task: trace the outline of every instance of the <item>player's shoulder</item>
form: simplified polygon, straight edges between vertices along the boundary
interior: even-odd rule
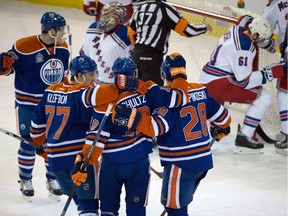
[[[96,21],[92,23],[91,23],[88,28],[86,33],[89,34],[102,34],[103,32],[97,28],[98,22]]]
[[[252,53],[255,49],[255,46],[253,44],[251,40],[244,32],[246,30],[245,27],[239,26],[235,26],[235,29],[233,37],[234,39],[234,44],[236,48],[237,51],[244,50],[242,51],[246,51],[250,50]]]
[[[202,90],[207,88],[202,84],[198,83],[191,82],[193,83],[189,83],[188,88],[188,90]]]
[[[153,87],[157,87],[157,84],[151,80],[147,80],[149,81],[145,81],[145,82],[148,87],[149,88]]]
[[[60,88],[61,90],[62,86],[64,89],[63,85],[65,84],[62,82],[58,82],[60,83],[56,83],[51,85],[46,88],[46,91],[56,91]]]
[[[282,5],[278,6],[281,7],[283,5],[284,6],[285,1],[287,5],[287,0],[282,1],[284,0],[271,0],[273,1],[268,1],[270,2],[266,5],[265,9],[271,7],[277,6],[278,8],[277,4],[281,2],[282,2]]]
[[[68,49],[68,43],[67,45],[66,41],[63,42],[59,44],[57,44],[57,48],[63,48]]]
[[[42,49],[43,47],[39,40],[37,35],[33,35],[28,37],[22,38],[16,41],[15,45],[14,45],[16,50],[20,53],[27,54],[35,52],[38,50]]]
[[[119,41],[120,40],[122,41],[127,45],[125,46],[129,46],[131,44],[130,40],[128,36],[128,30],[127,26],[123,25],[120,25],[115,32],[112,33],[111,36],[112,37],[116,40],[117,37]]]
[[[71,86],[68,91],[68,92],[79,91],[79,90],[88,88],[92,85],[88,84],[74,84],[76,85],[71,85]]]

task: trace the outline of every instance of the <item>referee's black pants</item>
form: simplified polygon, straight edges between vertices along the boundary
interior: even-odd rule
[[[163,61],[163,55],[162,51],[159,50],[148,46],[142,45],[135,45],[135,47],[132,53],[132,58],[133,60],[136,64],[138,68],[138,72],[139,78],[145,81],[150,80],[151,80],[159,85],[163,86],[163,80],[161,79],[160,72],[160,67]]]

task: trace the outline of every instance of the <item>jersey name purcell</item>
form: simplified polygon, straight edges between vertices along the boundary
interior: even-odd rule
[[[63,104],[67,104],[67,95],[55,94],[49,93],[47,97],[47,102],[54,103]]]
[[[134,97],[132,98],[122,102],[121,104],[125,104],[126,106],[130,108],[137,107],[141,105],[146,103],[146,100],[145,95],[140,95],[136,97]]]
[[[193,101],[197,101],[207,99],[207,96],[204,90],[202,91],[200,91],[188,93],[189,95],[190,102],[191,100]]]

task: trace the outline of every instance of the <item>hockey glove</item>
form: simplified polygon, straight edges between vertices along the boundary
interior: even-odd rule
[[[145,82],[136,78],[129,76],[121,75],[117,74],[119,75],[115,76],[115,84],[117,88],[118,88],[120,92],[129,91],[135,91],[142,95],[143,95],[148,91],[149,85]]]
[[[46,152],[44,147],[40,147],[42,148],[36,148],[36,154],[43,158],[44,158],[45,162],[48,158],[47,152]]]
[[[97,13],[96,4],[95,0],[84,0],[83,3],[83,11],[88,15],[95,16]]]
[[[274,78],[279,78],[284,77],[287,73],[287,61],[286,63],[282,62],[283,63],[280,63],[268,65],[264,68],[261,71],[261,72],[263,76],[263,82],[261,83],[266,83],[267,79],[270,83]]]
[[[210,125],[210,133],[213,138],[217,137],[216,138],[216,140],[218,143],[221,139],[229,134],[230,134],[231,128],[230,130],[230,126],[226,127],[227,128],[222,128],[218,126],[211,122]]]
[[[7,53],[4,52],[0,54],[0,72],[6,73],[5,72],[8,70],[12,69],[12,68],[14,61],[13,57]]]
[[[72,180],[76,186],[80,186],[81,184],[82,183],[86,181],[87,177],[87,168],[83,168],[84,157],[82,153],[81,153],[77,155],[74,163],[74,167],[72,168],[71,175]]]
[[[141,114],[139,112],[138,113],[136,108],[128,108],[124,106],[119,106],[119,105],[115,107],[115,108],[112,115],[112,122],[116,125],[123,126],[127,126],[128,128],[129,129],[133,131],[135,130],[141,118]]]

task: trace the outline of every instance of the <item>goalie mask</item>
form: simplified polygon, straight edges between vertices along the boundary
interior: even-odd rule
[[[136,65],[130,58],[126,58],[122,57],[123,58],[117,58],[114,62],[113,67],[112,65],[112,70],[115,76],[116,75],[121,74],[121,75],[132,76],[136,78],[138,77],[138,70]]]
[[[44,32],[48,32],[52,29],[54,29],[58,30],[62,27],[65,27],[66,25],[66,20],[60,15],[54,12],[46,12],[42,17],[40,22],[41,24],[41,30]]]
[[[74,77],[74,78],[77,77],[77,73],[81,73],[83,76],[88,72],[94,72],[96,77],[98,72],[97,70],[97,66],[95,62],[95,61],[90,58],[86,56],[78,56],[71,60],[69,67],[70,73],[70,75]]]
[[[126,9],[121,3],[117,2],[111,2],[103,7],[101,11],[99,23],[98,21],[98,28],[106,33],[108,33],[115,29],[118,25],[122,24],[126,17]]]
[[[171,73],[172,75],[174,71],[180,72],[178,71],[181,70],[185,73],[186,73],[186,62],[182,55],[176,52],[175,52],[171,54],[166,56],[166,57],[160,68],[160,72],[161,78],[163,81],[172,81]]]
[[[249,28],[251,32],[252,35],[256,33],[257,35],[258,33],[258,38],[256,39],[257,41],[269,39],[271,37],[272,33],[272,32],[269,21],[266,18],[262,17],[258,17],[260,18],[254,18],[250,24],[249,23]]]

